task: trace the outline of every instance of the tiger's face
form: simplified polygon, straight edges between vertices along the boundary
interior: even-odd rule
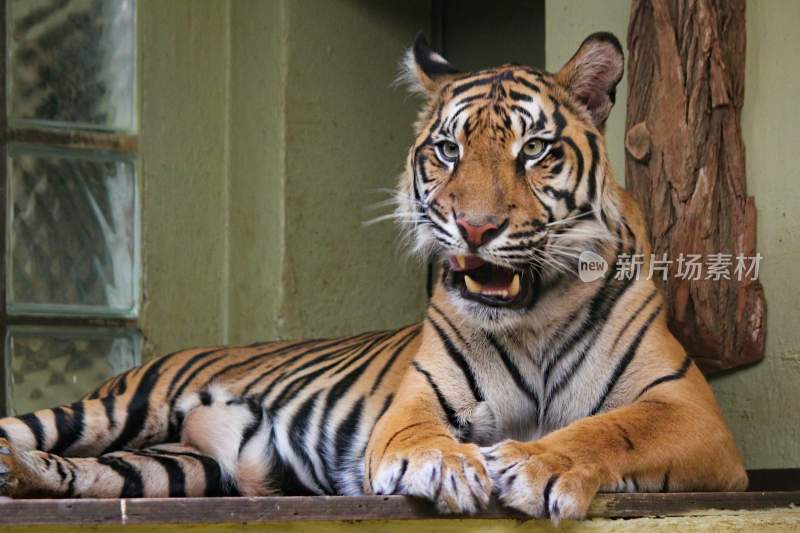
[[[406,73],[414,88],[429,96],[417,126],[418,136],[409,153],[407,168],[398,194],[401,216],[412,232],[417,252],[443,258],[443,286],[458,310],[471,317],[505,323],[524,316],[544,287],[570,276],[577,279],[577,259],[584,250],[598,251],[608,240],[607,217],[617,216],[604,191],[611,179],[601,130],[613,104],[614,90],[622,74],[623,60],[620,44],[610,34],[596,34],[588,38],[559,74],[550,74],[514,64],[462,75],[418,38],[406,59]]]

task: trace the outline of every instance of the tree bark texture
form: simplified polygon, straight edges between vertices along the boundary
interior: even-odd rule
[[[628,73],[629,92],[626,125],[626,186],[642,207],[650,229],[655,258],[665,254],[672,263],[666,280],[661,283],[669,304],[670,328],[704,372],[713,373],[762,360],[766,333],[766,306],[762,285],[750,275],[740,281],[734,273],[738,255],[756,257],[756,208],[753,198],[746,194],[745,155],[740,125],[745,75],[745,0],[633,0],[628,33],[629,62]],[[705,269],[700,280],[675,277],[675,262],[681,254],[702,254]],[[731,254],[730,279],[705,279],[709,254]]]

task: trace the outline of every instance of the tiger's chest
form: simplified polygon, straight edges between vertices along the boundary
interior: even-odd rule
[[[569,374],[570,364],[569,355],[548,365],[542,364],[525,351],[508,349],[499,357],[478,357],[471,359],[482,393],[481,401],[475,404],[461,406],[461,415],[469,424],[469,439],[481,445],[489,445],[505,439],[528,441],[537,439],[591,413],[594,384],[589,371]]]

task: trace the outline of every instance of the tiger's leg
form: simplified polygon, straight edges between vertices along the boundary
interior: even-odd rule
[[[492,491],[492,486],[488,471],[477,445],[458,441],[459,422],[441,393],[439,388],[434,388],[429,380],[431,374],[440,375],[446,374],[441,370],[427,370],[414,361],[410,372],[405,377],[394,402],[374,428],[366,451],[366,473],[364,481],[365,494],[401,494],[421,497],[432,500],[441,512],[472,513],[486,506]],[[427,369],[433,369],[437,363],[436,359],[427,361]]]
[[[183,419],[182,444],[163,444],[139,450],[128,449],[109,453],[96,458],[68,458],[42,451],[21,449],[4,439],[0,439],[0,494],[18,497],[36,496],[59,497],[143,497],[192,496],[231,494],[262,495],[270,494],[269,477],[272,465],[271,424],[263,409],[254,401],[233,397],[223,389],[217,387],[188,395],[179,402],[177,410]]]
[[[501,502],[531,515],[554,519],[583,518],[597,490],[612,492],[630,486],[642,491],[692,491],[713,490],[722,491],[745,490],[747,477],[733,439],[722,418],[707,384],[697,368],[691,364],[682,378],[674,378],[680,373],[654,378],[643,388],[641,384],[633,391],[638,397],[628,405],[579,420],[534,442],[504,441],[484,451]]]
[[[0,438],[0,494],[18,498],[39,497],[62,498],[111,498],[209,496],[236,494],[235,490],[217,461],[190,446],[175,444],[166,444],[138,450],[112,452],[97,458],[68,458],[45,452],[16,449],[13,444]]]

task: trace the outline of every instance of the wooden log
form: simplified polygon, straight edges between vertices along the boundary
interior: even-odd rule
[[[654,255],[672,260],[670,275],[660,282],[668,302],[670,328],[705,373],[712,373],[760,361],[764,355],[766,328],[766,306],[763,290],[752,271],[745,277],[735,271],[741,256],[747,269],[758,261],[756,251],[756,211],[754,201],[746,192],[745,155],[740,126],[745,74],[745,0],[633,0],[628,30],[628,75],[629,91],[626,124],[626,186],[641,205],[650,228]],[[679,257],[689,258],[689,254],[700,254],[703,267],[700,280],[676,277]],[[728,278],[715,279],[708,269],[710,263],[722,264],[729,259]]]

